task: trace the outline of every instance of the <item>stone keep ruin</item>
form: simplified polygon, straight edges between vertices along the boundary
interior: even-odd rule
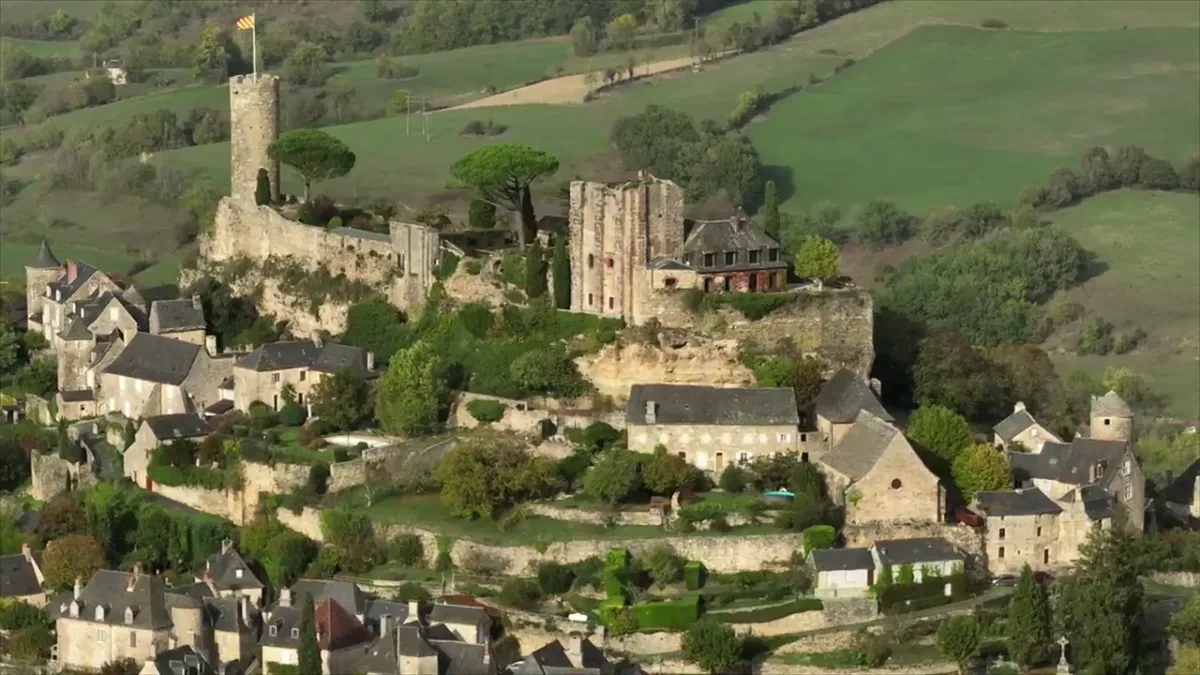
[[[269,145],[279,136],[280,78],[270,75],[241,75],[230,79],[231,127],[231,195],[220,201],[212,229],[200,240],[200,269],[211,273],[237,262],[251,261],[253,269],[230,283],[238,293],[257,296],[260,311],[290,318],[292,331],[298,334],[320,329],[338,332],[344,329],[350,303],[324,298],[320,303],[297,297],[293,285],[272,277],[271,270],[299,265],[312,273],[323,267],[333,277],[366,284],[401,309],[411,309],[423,301],[434,282],[443,244],[437,230],[416,223],[390,222],[387,234],[344,227],[328,230],[294,221],[270,206],[254,203],[258,171],[265,168],[270,179],[273,202],[280,200],[280,166],[268,154]]]

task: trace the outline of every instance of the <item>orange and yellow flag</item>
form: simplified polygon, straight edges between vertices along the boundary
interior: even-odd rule
[[[237,30],[252,30],[255,26],[255,20],[253,14],[239,19],[236,23]]]

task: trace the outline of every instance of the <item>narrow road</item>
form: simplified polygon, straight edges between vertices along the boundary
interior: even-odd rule
[[[869,621],[831,626],[798,634],[798,640],[811,636],[850,630],[851,631],[870,626],[880,624],[891,618],[895,618],[902,621],[908,621],[942,615],[961,610],[970,609],[994,599],[1001,598],[1011,595],[1014,589],[1010,587],[993,587],[982,594],[968,599],[949,604],[904,614],[889,616],[881,616]]]

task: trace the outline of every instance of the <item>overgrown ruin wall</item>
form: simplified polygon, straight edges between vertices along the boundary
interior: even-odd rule
[[[242,462],[243,488],[233,490],[218,490],[189,486],[171,486],[154,483],[152,487],[153,492],[206,513],[228,519],[236,525],[245,525],[253,519],[262,494],[280,494],[290,492],[306,484],[310,469],[307,465],[281,464],[270,465],[253,462]]]
[[[729,387],[753,386],[756,382],[753,373],[740,362],[738,344],[733,340],[715,341],[691,335],[687,339],[661,340],[659,345],[624,340],[605,346],[597,353],[574,359],[580,373],[593,383],[599,392],[619,400],[626,400],[633,385],[654,383],[689,384]]]

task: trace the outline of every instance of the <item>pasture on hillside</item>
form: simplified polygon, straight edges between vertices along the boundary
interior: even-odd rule
[[[885,198],[917,212],[945,205],[963,205],[986,199],[1011,207],[1024,187],[1040,182],[1058,166],[1075,166],[1082,151],[1091,146],[1141,144],[1152,154],[1180,163],[1200,147],[1200,32],[1186,28],[1153,28],[1117,31],[1068,33],[992,31],[952,26],[931,26],[918,29],[853,66],[823,86],[805,90],[776,105],[767,117],[748,129],[765,165],[773,166],[789,210],[800,210],[825,199],[843,207]]]
[[[77,43],[70,41],[45,41],[6,37],[2,37],[0,41],[11,43],[12,45],[26,50],[33,56],[41,58],[59,55],[69,57],[74,55],[78,48]],[[5,6],[7,12],[7,2]]]
[[[1190,194],[1137,190],[1122,190],[1094,196],[1081,204],[1049,215],[1052,221],[1075,236],[1087,248],[1097,254],[1102,272],[1065,293],[1064,300],[1081,303],[1090,313],[1112,323],[1117,331],[1130,332],[1138,327],[1148,332],[1147,343],[1126,354],[1076,356],[1068,339],[1051,340],[1046,347],[1063,346],[1065,353],[1050,352],[1062,374],[1079,368],[1098,375],[1105,366],[1126,366],[1145,376],[1156,391],[1167,396],[1169,412],[1188,420],[1200,419],[1200,243],[1200,197]]]

